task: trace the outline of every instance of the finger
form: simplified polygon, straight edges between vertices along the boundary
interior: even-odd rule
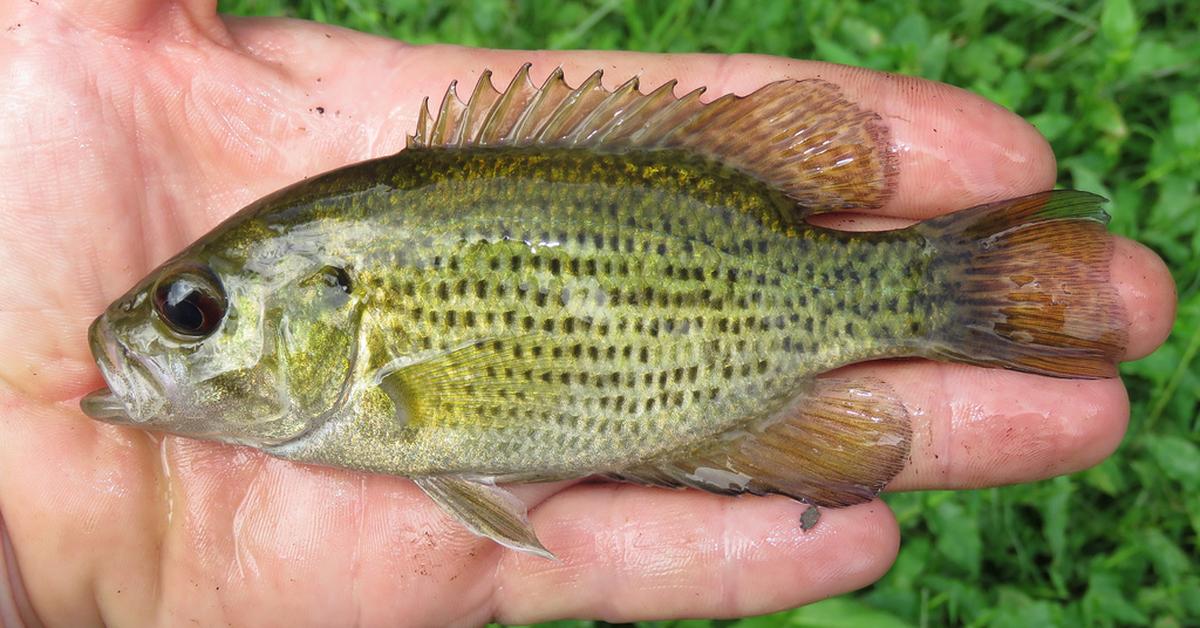
[[[1177,300],[1175,283],[1164,261],[1149,248],[1137,242],[1123,238],[1116,238],[1111,267],[1111,278],[1121,299],[1128,324],[1128,343],[1125,354],[1125,360],[1136,360],[1148,355],[1166,341],[1174,322]]]
[[[996,369],[915,360],[899,362],[880,362],[855,365],[838,371],[835,377],[870,377],[888,381],[909,411],[912,424],[912,448],[907,466],[889,485],[888,490],[960,489],[998,486],[1044,479],[1092,467],[1111,454],[1123,438],[1129,415],[1128,399],[1120,379],[1063,380]]]
[[[230,20],[229,24],[235,39],[249,52],[273,65],[285,61],[291,78],[308,101],[307,109],[319,102],[324,115],[315,133],[345,133],[364,124],[374,124],[372,142],[363,157],[381,155],[400,149],[414,126],[420,101],[427,96],[435,106],[453,79],[469,87],[484,69],[492,69],[496,85],[505,85],[523,63],[532,62],[531,78],[538,83],[556,67],[563,67],[569,84],[577,85],[598,68],[605,71],[605,83],[610,89],[636,74],[647,90],[677,78],[679,95],[700,86],[708,87],[708,99],[730,92],[746,94],[769,82],[789,78],[820,78],[837,84],[861,107],[877,112],[889,128],[900,166],[894,195],[882,210],[882,214],[921,218],[984,202],[1052,188],[1056,166],[1049,145],[1030,124],[986,99],[952,86],[920,79],[831,64],[761,56],[667,55],[620,52],[494,51],[442,46],[402,47],[395,42],[331,29],[322,25],[276,20]],[[348,57],[374,59],[371,71],[347,73]]]
[[[560,558],[556,563],[512,553],[503,554],[497,567],[494,616],[503,623],[527,623],[565,617],[601,618],[613,622],[684,617],[733,617],[759,614],[792,607],[862,587],[881,577],[893,562],[898,546],[898,532],[892,513],[879,501],[845,509],[823,510],[818,524],[807,532],[800,528],[800,516],[808,506],[783,498],[726,498],[693,491],[674,491],[622,485],[583,484],[552,497],[533,512],[532,520],[546,546]]]
[[[216,14],[213,0],[62,0],[54,3],[30,0],[26,2],[7,2],[0,6],[0,19],[6,22],[19,17],[24,19],[20,24],[36,26],[43,20],[66,20],[75,28],[82,28],[120,37],[139,32],[143,34],[164,28],[185,29],[199,32],[210,39],[226,41],[227,34]]]

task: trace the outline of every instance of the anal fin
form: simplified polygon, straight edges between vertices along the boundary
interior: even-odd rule
[[[426,476],[412,479],[437,504],[475,534],[488,538],[504,546],[549,559],[556,558],[538,540],[528,520],[526,508],[518,498],[508,491],[489,482],[471,480],[450,476]]]
[[[876,380],[846,380],[829,379],[816,381],[811,389],[763,425],[727,434],[718,441],[611,474],[615,480],[670,487],[689,487],[722,494],[781,494],[818,506],[840,507],[864,502],[874,498],[905,465],[911,443],[911,427],[907,410],[887,384]]]

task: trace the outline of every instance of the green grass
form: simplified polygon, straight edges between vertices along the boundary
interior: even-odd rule
[[[1167,260],[1180,289],[1180,315],[1169,342],[1155,354],[1122,368],[1132,399],[1132,425],[1118,453],[1093,470],[1045,482],[994,490],[888,495],[904,532],[904,544],[897,564],[883,580],[866,590],[790,612],[732,622],[658,622],[654,626],[993,625],[1134,625],[1183,626],[1200,624],[1200,577],[1195,566],[1200,529],[1200,356],[1200,202],[1197,195],[1200,146],[1200,13],[1194,2],[1111,0],[1096,3],[1025,0],[869,3],[859,0],[824,3],[754,0],[682,0],[528,3],[493,0],[465,3],[406,0],[222,0],[223,12],[300,16],[418,42],[442,42],[508,48],[589,48],[658,51],[752,52],[819,59],[923,76],[971,89],[1029,118],[1050,140],[1060,158],[1060,183],[1108,195],[1115,230],[1149,245]],[[592,622],[560,622],[558,626],[592,626]]]

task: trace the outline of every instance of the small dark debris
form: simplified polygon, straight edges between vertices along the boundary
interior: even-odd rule
[[[316,80],[316,82],[322,82],[322,77],[317,77]]]
[[[800,526],[803,531],[809,531],[817,525],[820,519],[820,511],[817,506],[809,505],[807,509],[801,514],[800,521]]]
[[[324,36],[331,39],[332,37],[332,35],[328,33],[324,33]]]
[[[318,106],[314,109],[316,109],[316,111],[319,115],[323,115],[325,112],[325,108],[322,106]]]

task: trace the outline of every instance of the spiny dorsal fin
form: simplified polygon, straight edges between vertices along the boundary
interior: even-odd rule
[[[567,86],[560,67],[538,88],[529,79],[530,64],[524,65],[502,93],[493,86],[490,71],[484,71],[467,101],[461,101],[452,82],[436,117],[429,115],[428,99],[423,103],[415,134],[409,137],[408,147],[525,146],[585,147],[598,150],[681,149],[701,154],[738,169],[786,193],[809,213],[845,209],[879,207],[893,190],[896,167],[886,127],[876,113],[862,110],[844,97],[837,86],[818,79],[773,82],[744,97],[728,94],[706,104],[700,100],[704,87],[676,98],[673,80],[646,94],[641,93],[636,76],[610,92],[601,85],[602,72],[596,71],[576,89]]]

